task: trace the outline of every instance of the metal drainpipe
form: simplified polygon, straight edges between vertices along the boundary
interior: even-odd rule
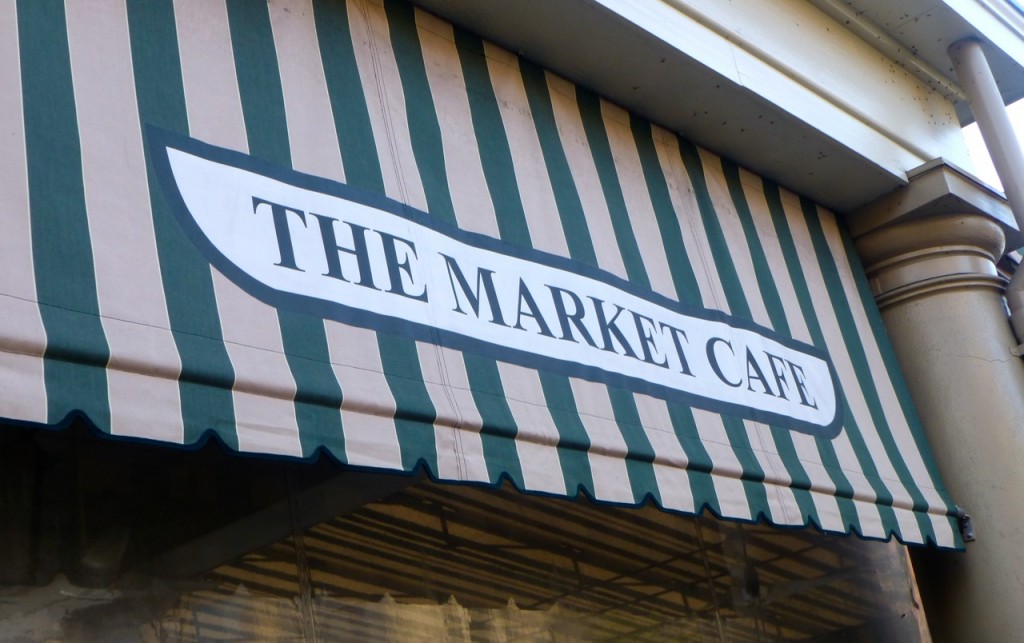
[[[1024,231],[1024,157],[980,42],[972,38],[955,42],[948,51],[960,84],[966,96],[1000,180],[1019,229]],[[1024,344],[1024,269],[1017,269],[1005,291],[1005,295],[1010,311],[1010,321],[1019,344]]]

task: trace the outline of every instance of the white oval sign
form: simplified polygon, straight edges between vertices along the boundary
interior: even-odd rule
[[[610,384],[718,412],[731,414],[824,437],[834,437],[840,429],[840,407],[836,375],[826,355],[814,348],[720,312],[683,305],[585,264],[454,228],[403,204],[341,184],[276,167],[248,156],[149,127],[150,151],[164,190],[180,223],[214,266],[248,292],[271,305],[491,356],[500,360]]]

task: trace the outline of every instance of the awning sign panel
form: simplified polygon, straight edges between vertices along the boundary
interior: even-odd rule
[[[249,293],[271,305],[479,353],[521,365],[604,382],[718,412],[724,412],[828,438],[834,437],[842,425],[836,374],[827,356],[817,349],[717,311],[683,305],[585,264],[454,228],[408,206],[331,181],[272,166],[252,157],[151,128],[150,145],[164,190],[185,230],[215,267]]]

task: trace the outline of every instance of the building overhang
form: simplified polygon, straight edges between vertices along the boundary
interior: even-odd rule
[[[1017,228],[1015,220],[1005,199],[1002,195],[964,171],[938,158],[908,173],[911,180],[907,186],[873,202],[846,217],[852,237],[858,238],[882,227],[924,218],[974,214],[984,216],[997,224],[1005,236],[1007,249],[1024,247],[1024,238]]]
[[[958,89],[955,74],[946,50],[956,41],[968,38],[976,39],[984,44],[987,58],[1006,104],[1024,98],[1024,15],[1016,2],[1008,0],[905,0],[896,3],[889,0],[809,0],[812,4],[846,26],[926,84],[945,94],[954,101],[961,124],[965,125],[975,121],[965,97]]]
[[[912,134],[903,139],[900,125],[881,126],[866,109],[830,92],[828,76],[807,78],[807,73],[764,44],[764,34],[751,34],[749,28],[714,19],[715,8],[684,0],[631,4],[617,0],[417,0],[418,4],[609,98],[613,101],[759,173],[840,212],[851,212],[908,182],[908,171],[940,155],[950,136],[959,135],[957,123],[951,121],[939,141]],[[811,5],[786,3],[790,23],[806,19],[819,31],[847,31],[866,43],[926,93],[939,95],[955,107],[948,118],[968,122],[971,115],[957,84],[945,49],[961,37],[982,39],[1007,102],[1024,95],[1024,16],[1002,0],[945,1],[911,0],[894,5],[886,0],[811,0]],[[953,163],[968,162],[954,156]]]

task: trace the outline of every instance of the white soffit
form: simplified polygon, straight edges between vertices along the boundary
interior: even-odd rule
[[[986,54],[1006,104],[1024,97],[1024,14],[1005,0],[807,0],[840,22],[852,19],[851,29],[916,75],[924,82],[942,91],[941,85],[956,86],[955,75],[947,51],[950,45],[963,38],[974,38],[984,42]],[[961,94],[956,102],[957,112],[962,124],[970,123],[974,118]],[[892,44],[901,48],[892,52]],[[938,72],[942,77],[935,77],[931,72]]]

